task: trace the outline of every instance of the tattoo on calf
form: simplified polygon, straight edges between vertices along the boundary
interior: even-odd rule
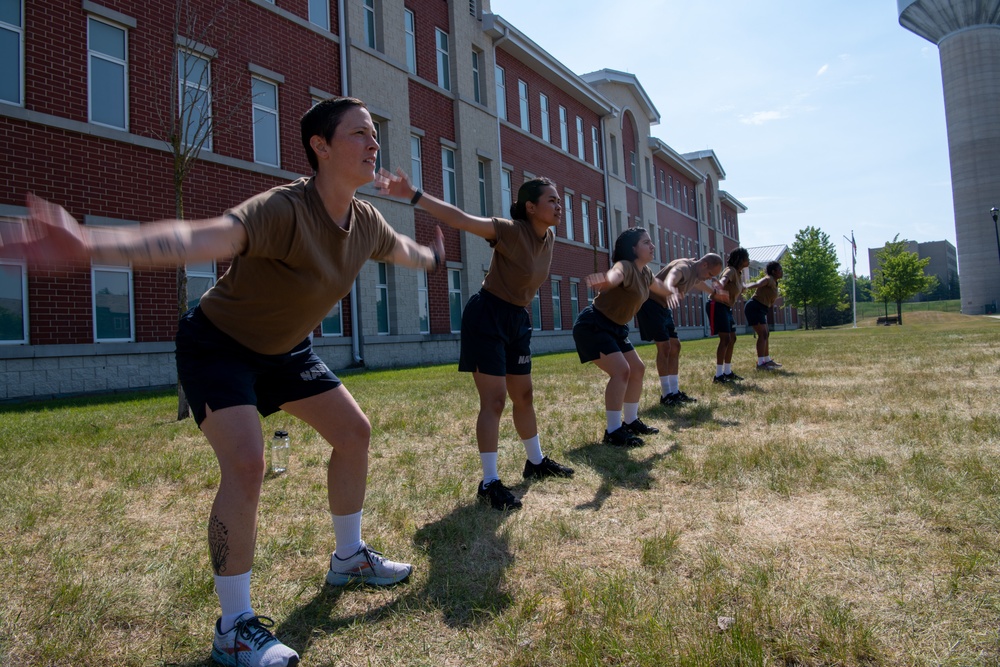
[[[221,575],[225,572],[229,553],[228,536],[228,530],[224,524],[216,516],[210,518],[209,531],[209,543],[210,555],[213,568],[216,574]]]

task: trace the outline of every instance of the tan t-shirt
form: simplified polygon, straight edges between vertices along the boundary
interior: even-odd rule
[[[490,242],[493,252],[490,266],[482,285],[483,289],[503,300],[521,307],[526,307],[532,300],[536,292],[548,276],[554,248],[554,231],[549,227],[542,239],[538,238],[530,223],[523,221],[513,221],[494,217],[495,240]]]
[[[235,257],[225,275],[202,297],[200,304],[205,314],[215,326],[248,348],[263,354],[282,354],[291,350],[315,329],[337,301],[345,297],[366,260],[387,258],[394,251],[397,234],[370,203],[356,199],[352,201],[347,228],[342,229],[329,217],[312,180],[303,178],[255,196],[227,212],[243,224],[248,236],[246,250]]]
[[[672,261],[665,266],[656,274],[656,278],[666,282],[668,274],[674,269],[679,277],[675,286],[687,294],[696,283],[703,282],[698,276],[695,264],[696,260],[685,258],[680,258]],[[655,293],[651,292],[648,298],[664,307],[668,307],[667,298]]]
[[[631,261],[620,261],[615,264],[620,267],[624,277],[623,282],[609,290],[601,290],[593,300],[593,307],[607,318],[616,323],[622,325],[628,324],[634,317],[650,293],[649,287],[653,279],[653,274],[647,265],[640,269]]]
[[[753,299],[761,303],[769,308],[773,306],[779,296],[777,279],[770,275],[764,277],[765,282],[761,284],[756,288]]]
[[[724,288],[730,298],[729,306],[734,307],[744,289],[740,272],[733,267],[727,266],[720,277],[720,281],[724,281]]]

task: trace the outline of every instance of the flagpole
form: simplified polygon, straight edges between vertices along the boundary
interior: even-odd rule
[[[857,301],[856,294],[856,244],[854,238],[853,229],[849,240],[846,236],[844,238],[850,241],[852,246],[852,306],[853,328],[857,328],[857,310],[856,305]]]

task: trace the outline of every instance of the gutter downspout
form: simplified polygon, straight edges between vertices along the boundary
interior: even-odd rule
[[[494,92],[496,89],[497,47],[509,39],[509,31],[507,27],[504,27],[502,36],[493,42],[494,70]],[[501,132],[501,116],[499,108],[497,110],[497,138],[498,164],[501,170],[501,178],[503,169],[502,147]],[[501,211],[501,217],[508,217],[511,213],[508,211]],[[512,198],[516,196],[512,191]],[[511,186],[513,190],[513,182]],[[505,90],[506,88],[506,80],[505,83]]]
[[[364,366],[364,360],[362,354],[361,317],[358,299],[360,275],[352,283],[350,294],[351,300],[351,316],[352,330],[351,334],[352,346],[352,357],[354,366]],[[338,0],[337,6],[338,16],[340,60],[341,92],[342,96],[349,96],[350,92],[347,58],[348,51],[347,46],[348,33],[345,17],[345,0]]]
[[[605,138],[607,137],[605,125],[607,116],[602,116],[600,120],[602,143],[604,143],[605,149],[603,168],[603,175],[606,218],[604,222],[605,227],[609,266],[613,265],[612,259],[613,255],[614,242],[611,238],[611,230],[610,221],[611,209],[610,194],[609,173]],[[597,272],[597,266],[593,268]],[[611,113],[614,114],[614,108]]]

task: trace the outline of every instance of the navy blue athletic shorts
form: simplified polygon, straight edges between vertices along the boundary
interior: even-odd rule
[[[308,337],[286,354],[264,355],[249,349],[218,329],[196,306],[181,317],[176,338],[176,361],[178,376],[196,422],[200,426],[206,417],[208,406],[212,411],[243,405],[254,405],[263,417],[277,412],[283,404],[317,395],[340,386],[341,382],[313,351],[311,341]]]
[[[767,316],[769,308],[755,299],[750,299],[745,306],[744,311],[747,321],[750,326],[767,325]]]
[[[732,313],[731,307],[718,301],[710,300],[706,304],[706,311],[710,326],[711,335],[715,335],[721,333],[735,333],[735,322]]]
[[[461,330],[459,372],[479,372],[489,376],[526,375],[531,374],[531,357],[530,344],[532,328],[526,308],[509,303],[483,289],[470,298],[463,312]]]
[[[664,342],[672,338],[678,338],[678,336],[672,316],[671,309],[661,305],[652,299],[647,299],[640,308],[637,318],[641,340],[646,341]]]
[[[601,354],[609,355],[618,352],[625,353],[634,349],[628,337],[629,333],[629,325],[620,325],[612,321],[591,306],[587,306],[579,315],[573,328],[573,337],[581,363],[586,363],[600,358]]]

